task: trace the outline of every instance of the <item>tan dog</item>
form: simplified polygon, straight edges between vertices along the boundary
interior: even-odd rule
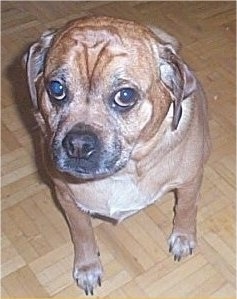
[[[120,221],[159,199],[163,194],[171,190],[175,191],[176,199],[174,225],[169,241],[170,251],[178,261],[183,256],[191,254],[196,244],[196,222],[197,204],[203,171],[203,166],[209,155],[209,138],[205,98],[199,84],[190,70],[177,53],[177,42],[167,34],[158,29],[154,31],[133,22],[105,17],[91,17],[73,21],[57,32],[46,32],[37,43],[33,44],[25,58],[27,68],[28,82],[37,120],[42,130],[48,169],[55,186],[57,196],[67,218],[75,249],[74,278],[80,287],[93,295],[93,288],[101,283],[102,268],[91,224],[90,215],[100,215]]]

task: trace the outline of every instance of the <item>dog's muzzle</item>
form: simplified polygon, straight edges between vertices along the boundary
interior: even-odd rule
[[[84,160],[90,162],[94,161],[98,157],[100,150],[100,143],[98,138],[97,135],[92,132],[88,131],[76,130],[71,130],[65,137],[62,142],[63,149],[64,149],[68,157],[73,159],[74,158],[78,160]]]
[[[64,152],[65,160],[65,165],[69,167],[69,172],[74,170],[78,173],[94,173],[99,166],[101,147],[99,139],[95,133],[88,129],[74,128],[67,133],[62,142],[62,148]]]
[[[53,141],[53,159],[55,163],[58,170],[68,173],[72,175],[82,177],[90,175],[96,174],[100,168],[101,154],[101,143],[97,135],[91,128],[83,126],[75,126],[60,140],[58,139]]]
[[[121,154],[121,148],[119,140],[115,137],[109,145],[104,142],[102,138],[94,129],[89,126],[80,124],[76,125],[61,138],[57,136],[53,141],[52,146],[53,160],[57,168],[60,172],[64,172],[76,177],[84,179],[90,179],[102,177],[109,175],[114,172],[119,170],[125,164],[120,162]]]

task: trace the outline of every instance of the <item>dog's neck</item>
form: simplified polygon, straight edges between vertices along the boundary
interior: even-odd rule
[[[164,155],[168,154],[174,150],[183,139],[187,138],[187,134],[194,116],[195,104],[194,98],[195,97],[191,96],[184,101],[182,105],[182,116],[180,120],[178,128],[176,130],[172,130],[173,108],[172,102],[169,108],[168,112],[160,127],[155,135],[147,142],[138,143],[135,147],[131,159],[134,163],[135,162],[138,174],[143,173],[149,168],[149,164],[146,158],[147,156],[149,161],[151,161],[150,157],[152,154],[155,160],[159,161],[160,157],[164,157]]]

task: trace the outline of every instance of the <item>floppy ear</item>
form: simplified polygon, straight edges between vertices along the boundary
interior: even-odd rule
[[[30,93],[34,108],[36,109],[38,108],[37,99],[36,83],[39,77],[43,72],[44,64],[47,52],[50,46],[55,33],[54,31],[48,31],[44,33],[43,34],[39,41],[35,43],[29,48],[28,52],[24,55],[23,59],[23,63],[26,67],[28,84]]]
[[[178,126],[182,113],[182,101],[188,97],[196,90],[197,86],[197,82],[194,76],[187,66],[176,53],[174,49],[170,44],[165,45],[159,44],[159,64],[160,78],[162,83],[168,90],[171,95],[173,102],[174,107],[173,112],[172,130],[176,130]]]

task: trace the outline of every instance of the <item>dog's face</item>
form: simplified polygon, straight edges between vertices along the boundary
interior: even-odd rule
[[[192,90],[194,85],[191,74],[183,63],[179,59],[171,45],[167,46],[159,42],[153,33],[146,28],[128,21],[116,20],[109,18],[89,18],[75,21],[71,23],[58,33],[47,33],[41,37],[40,41],[32,46],[26,59],[29,85],[32,99],[35,105],[37,118],[45,135],[45,139],[55,165],[58,170],[82,179],[91,179],[108,176],[123,168],[132,156],[134,148],[140,143],[150,139],[155,135],[166,115],[172,100],[175,102],[173,129],[177,129],[178,124],[181,113],[181,102]]]

